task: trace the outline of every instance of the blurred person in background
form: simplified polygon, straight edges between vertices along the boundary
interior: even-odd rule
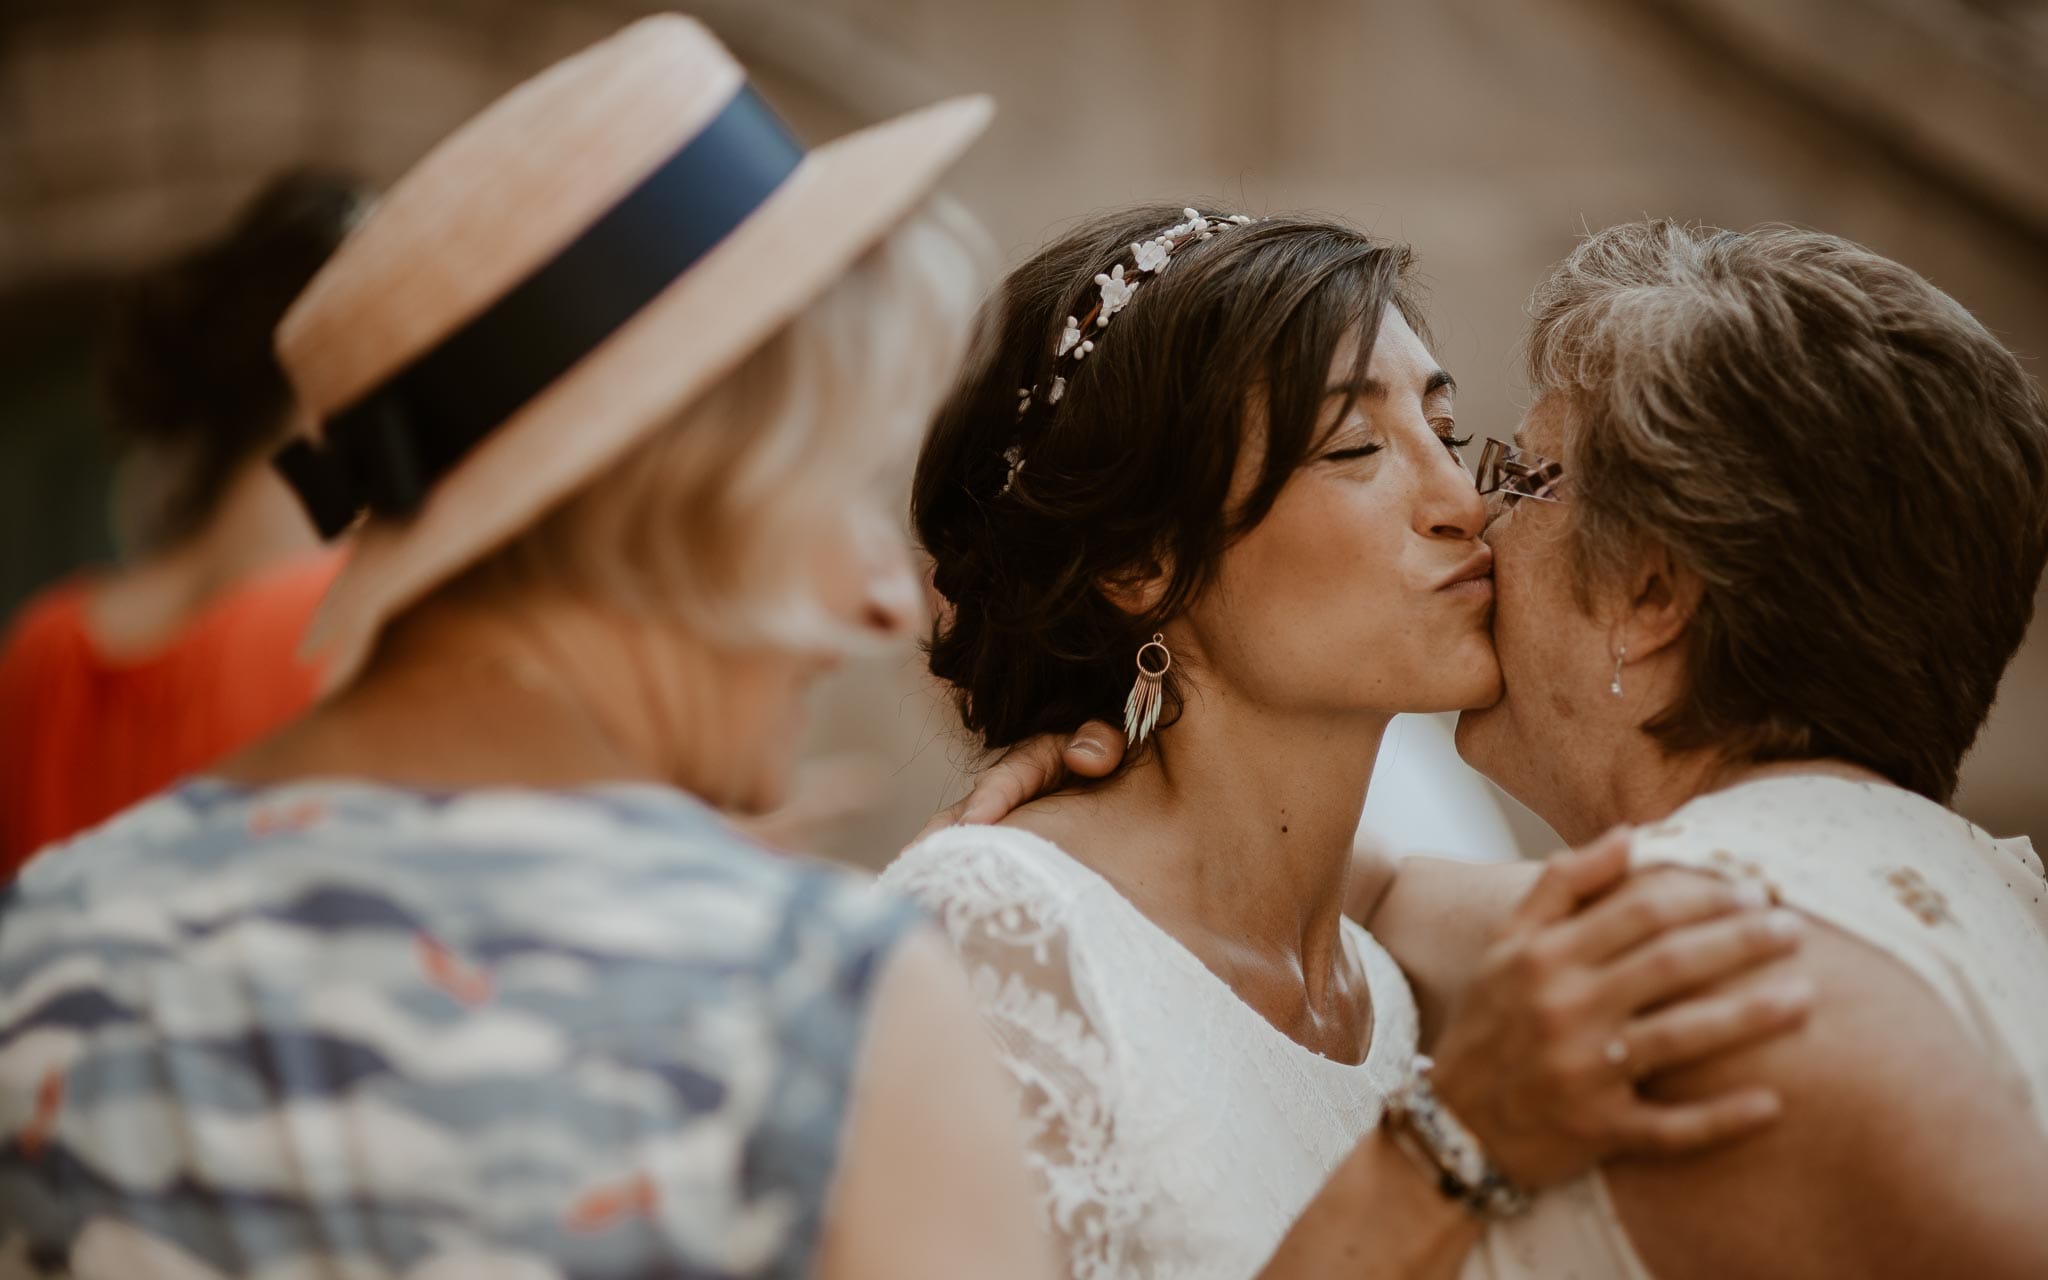
[[[1459,718],[1460,754],[1571,840],[1633,823],[1634,883],[1744,883],[1808,919],[1797,969],[1819,987],[1815,1016],[1802,1031],[1640,1082],[1648,1097],[1676,1103],[1760,1084],[1784,1099],[1785,1120],[1752,1141],[1694,1154],[1623,1158],[1537,1197],[1528,1214],[1491,1226],[1464,1267],[1467,1280],[1718,1280],[1719,1276],[2036,1278],[2048,1272],[2039,1208],[2048,1177],[2048,877],[2028,839],[1996,839],[1949,809],[1959,769],[2027,627],[2048,552],[2048,404],[2018,360],[1966,310],[1914,271],[1837,237],[1780,228],[1742,234],[1649,219],[1592,235],[1537,289],[1528,368],[1535,398],[1512,443],[1491,440],[1479,466],[1499,591],[1493,624],[1505,696]],[[1497,931],[1537,871],[1415,859],[1364,871],[1352,905],[1413,981],[1426,1030],[1474,995]],[[1103,723],[1012,751],[960,813],[989,822],[1020,796],[1118,766],[1121,738]],[[1635,1045],[1615,1040],[1617,1066],[1642,1076]]]
[[[340,689],[278,735],[27,867],[0,910],[0,1269],[13,1276],[387,1274],[417,1277],[1043,1277],[1050,1263],[1032,1224],[1014,1119],[955,962],[913,909],[845,872],[772,852],[735,833],[716,810],[762,812],[783,800],[808,686],[843,655],[902,642],[917,619],[918,589],[887,493],[955,366],[983,273],[983,234],[930,192],[990,116],[985,99],[945,102],[804,153],[702,26],[672,15],[647,19],[517,88],[434,150],[398,184],[285,317],[278,348],[316,428],[279,457],[323,532],[357,531],[316,624]]]
[[[22,608],[0,650],[0,878],[45,844],[72,835],[268,733],[304,710],[316,694],[319,671],[295,653],[307,622],[337,565],[268,461],[292,423],[292,393],[271,345],[277,321],[367,208],[367,190],[343,177],[298,170],[267,183],[221,237],[136,277],[118,297],[106,360],[106,396],[121,449],[114,520],[129,562],[49,588]]]

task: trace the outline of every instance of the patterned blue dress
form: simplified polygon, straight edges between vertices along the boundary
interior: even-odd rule
[[[872,988],[883,959],[919,917],[851,875],[758,849],[686,795],[654,786],[426,795],[367,784],[325,782],[251,791],[199,780],[41,857],[0,897],[0,1277],[552,1278],[795,1277],[811,1271]]]

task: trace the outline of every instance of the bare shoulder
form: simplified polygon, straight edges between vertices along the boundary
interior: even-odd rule
[[[1746,984],[1803,972],[1818,988],[1814,1015],[1802,1031],[1658,1079],[1655,1093],[1673,1099],[1700,1097],[1743,1085],[1765,1084],[1780,1093],[1785,1119],[1761,1136],[1691,1157],[1620,1160],[1606,1167],[1607,1186],[1636,1249],[1659,1280],[1736,1276],[2048,1276],[2048,1237],[2039,1231],[2039,1203],[2048,1182],[2048,1144],[2019,1087],[1997,1070],[1934,991],[1902,964],[1853,936],[1809,919],[1806,941],[1797,955],[1743,979]],[[1664,867],[1642,875],[1683,876],[1705,873]]]

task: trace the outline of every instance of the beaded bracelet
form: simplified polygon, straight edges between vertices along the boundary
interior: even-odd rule
[[[1388,1098],[1385,1111],[1390,1133],[1401,1147],[1436,1177],[1440,1192],[1488,1220],[1518,1216],[1530,1207],[1531,1197],[1495,1166],[1477,1137],[1436,1096],[1427,1078],[1433,1063],[1428,1057],[1417,1055],[1411,1077]]]

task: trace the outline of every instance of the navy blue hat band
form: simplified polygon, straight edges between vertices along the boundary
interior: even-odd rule
[[[596,348],[709,252],[777,190],[804,158],[802,146],[750,86],[744,86],[713,120],[570,244],[470,322],[453,332],[356,404],[327,419],[320,442],[302,438],[286,446],[274,459],[325,539],[341,534],[364,510],[400,518],[417,511],[431,485],[483,438]]]

